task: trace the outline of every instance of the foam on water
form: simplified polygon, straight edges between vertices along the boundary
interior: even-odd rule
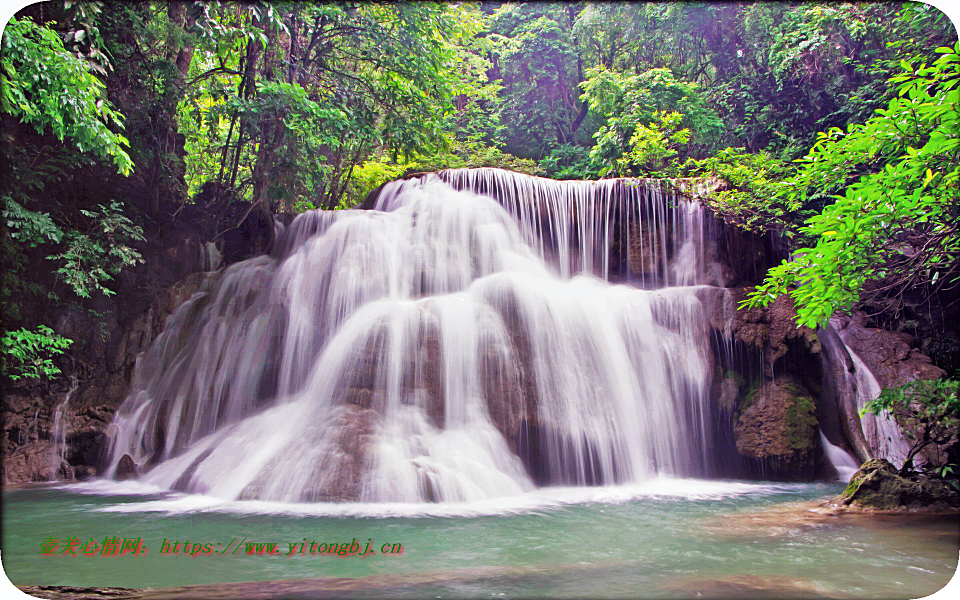
[[[363,502],[347,503],[294,503],[254,500],[230,501],[203,494],[167,494],[165,498],[107,505],[96,510],[104,512],[131,513],[160,513],[171,515],[202,513],[252,514],[323,517],[451,517],[464,518],[484,516],[536,513],[561,509],[567,506],[592,503],[613,504],[653,499],[678,500],[719,500],[738,497],[796,493],[810,486],[805,484],[765,484],[737,481],[702,480],[657,477],[639,484],[596,487],[546,487],[522,494],[478,501],[438,503]],[[130,482],[102,481],[70,486],[70,491],[105,496],[116,495],[157,494],[158,487],[144,485],[140,490]]]

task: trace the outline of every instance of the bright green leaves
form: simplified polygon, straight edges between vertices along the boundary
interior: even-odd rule
[[[635,169],[647,173],[663,172],[669,167],[670,161],[675,158],[690,140],[690,130],[681,126],[684,116],[677,112],[656,111],[649,125],[638,124],[628,142],[629,151],[619,160],[617,167],[618,171],[627,172]]]
[[[705,201],[728,224],[756,233],[776,231],[792,239],[796,232],[797,215],[803,206],[790,192],[793,188],[786,180],[791,171],[787,164],[766,152],[748,153],[743,148],[727,148],[718,152],[713,156],[700,160],[690,159],[683,166],[683,175],[698,177],[715,177],[724,181],[725,187],[711,194]]]
[[[103,82],[94,76],[88,63],[68,52],[58,34],[50,28],[36,24],[32,20],[12,18],[4,31],[0,64],[0,110],[34,127],[39,134],[51,133],[61,141],[68,139],[82,152],[89,152],[100,158],[112,161],[120,173],[129,174],[134,167],[126,149],[129,145],[125,137],[110,128],[122,129],[122,115],[107,101]]]
[[[24,378],[37,379],[54,377],[62,372],[53,363],[52,356],[61,354],[74,342],[66,338],[55,334],[51,328],[40,324],[33,332],[24,328],[14,331],[6,331],[0,341],[0,373],[15,381]]]
[[[844,192],[819,214],[809,218],[802,232],[816,240],[813,246],[796,250],[793,259],[771,270],[765,283],[749,298],[749,305],[766,304],[780,294],[789,293],[798,305],[798,323],[812,327],[824,324],[835,311],[848,309],[863,299],[864,288],[874,298],[882,297],[896,304],[907,289],[919,288],[933,294],[946,282],[955,283],[960,274],[960,131],[956,122],[960,112],[958,47],[938,49],[940,56],[929,66],[921,65],[891,80],[899,85],[897,95],[862,126],[851,126],[846,133],[835,129],[822,134],[811,152],[800,161],[801,169],[793,181],[799,199],[841,188]]]
[[[587,69],[588,78],[581,84],[584,101],[589,103],[589,109],[606,121],[594,135],[596,143],[590,153],[592,164],[603,175],[610,173],[622,175],[668,175],[671,160],[679,155],[687,155],[693,147],[703,148],[713,143],[720,129],[720,121],[695,84],[677,79],[669,69],[653,69],[637,75],[631,75],[604,68]]]

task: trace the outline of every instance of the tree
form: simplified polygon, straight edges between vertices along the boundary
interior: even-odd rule
[[[455,27],[447,6],[423,3],[345,3],[334,4],[272,3],[221,6],[199,25],[209,31],[196,51],[181,116],[187,140],[189,184],[191,191],[213,181],[269,211],[294,204],[298,198],[309,198],[316,206],[338,207],[355,168],[379,151],[402,158],[441,149],[447,144],[442,130],[455,90],[450,72],[455,52],[449,40]]]
[[[792,182],[800,199],[841,188],[844,194],[834,196],[835,202],[807,221],[803,232],[817,241],[814,246],[797,249],[791,259],[770,270],[766,281],[748,298],[749,305],[766,305],[781,294],[789,294],[798,306],[798,324],[810,326],[825,324],[833,313],[867,300],[895,313],[902,305],[905,292],[918,288],[928,296],[956,286],[960,281],[960,75],[960,46],[938,48],[939,57],[931,65],[902,62],[903,73],[890,80],[897,85],[895,97],[864,124],[850,125],[845,133],[837,127],[819,135],[819,141],[802,161],[800,171]]]
[[[941,447],[957,444],[960,427],[960,382],[945,379],[935,380],[918,379],[899,387],[884,390],[861,410],[861,415],[868,413],[889,418],[899,417],[900,421],[907,425],[903,430],[904,434],[912,443],[900,472],[901,476],[914,469],[914,457],[930,446]],[[954,465],[939,464],[934,467],[937,473],[942,477],[952,474]]]
[[[579,102],[578,84],[583,79],[583,64],[578,54],[578,46],[573,27],[581,7],[578,3],[524,3],[507,5],[497,11],[491,23],[495,45],[492,53],[494,58],[493,78],[502,80],[502,120],[512,125],[506,137],[506,151],[521,157],[538,160],[547,155],[552,146],[574,142],[588,109],[584,102]]]
[[[57,298],[55,293],[37,284],[28,273],[29,252],[38,247],[62,248],[62,253],[46,256],[60,265],[54,273],[82,297],[88,297],[91,289],[112,293],[104,284],[125,266],[136,263],[141,255],[125,243],[142,239],[142,231],[122,214],[122,204],[115,201],[95,212],[78,210],[93,228],[87,231],[68,226],[58,205],[59,223],[50,213],[28,208],[42,203],[39,198],[50,183],[63,178],[72,170],[92,164],[91,157],[109,161],[124,176],[133,170],[127,139],[116,130],[122,129],[123,117],[106,98],[105,85],[94,73],[104,71],[98,50],[87,45],[87,53],[78,55],[68,50],[58,32],[27,17],[12,19],[4,31],[0,59],[0,109],[6,118],[18,121],[17,127],[5,128],[5,134],[13,144],[4,144],[3,205],[0,223],[1,266],[4,273],[0,290],[3,300],[3,337],[0,344],[3,374],[11,379],[52,377],[61,372],[53,364],[52,355],[61,354],[72,343],[43,324],[33,329],[22,327],[24,302],[31,296]],[[81,43],[92,29],[73,30],[68,38]],[[43,142],[48,135],[63,144],[59,148]],[[27,138],[25,128],[32,129],[38,140]]]
[[[601,174],[614,173],[621,175],[663,175],[668,162],[682,153],[684,158],[692,153],[698,153],[711,146],[720,129],[720,121],[695,84],[678,80],[668,68],[652,69],[637,75],[631,75],[603,68],[592,68],[587,70],[588,79],[582,83],[584,100],[605,122],[594,135],[596,143],[590,154],[592,164]]]
[[[104,83],[94,75],[89,64],[66,50],[58,33],[29,19],[12,18],[3,33],[3,51],[0,55],[0,110],[33,127],[38,134],[51,133],[60,141],[68,140],[81,152],[89,152],[99,158],[111,160],[120,173],[129,174],[134,165],[125,149],[130,145],[124,136],[112,130],[122,128],[123,117],[105,97]]]

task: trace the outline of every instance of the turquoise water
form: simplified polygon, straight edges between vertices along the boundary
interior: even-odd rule
[[[641,486],[567,489],[555,488],[484,504],[412,505],[339,504],[295,505],[243,502],[222,503],[204,496],[161,493],[129,482],[27,487],[4,491],[2,563],[13,583],[82,586],[164,587],[276,580],[310,580],[290,583],[284,597],[310,597],[310,591],[336,589],[338,595],[364,596],[439,597],[609,596],[632,597],[764,596],[922,597],[943,587],[956,569],[960,545],[955,517],[905,518],[901,517],[825,516],[808,512],[814,501],[836,494],[841,488],[829,484],[786,485],[686,480],[658,480]],[[114,557],[40,554],[41,542],[50,537],[101,541],[107,536],[143,538],[147,553]],[[159,553],[162,540],[209,544],[211,550],[224,548],[234,540],[278,543],[279,556],[248,556],[241,550],[192,557]],[[356,537],[361,550],[371,538],[374,556],[309,555],[310,542],[350,542]],[[290,544],[307,538],[307,554],[288,555]],[[402,554],[380,554],[384,543],[403,545]]]

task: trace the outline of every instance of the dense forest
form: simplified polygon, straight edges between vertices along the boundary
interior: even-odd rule
[[[68,2],[35,3],[14,17],[2,32],[2,81],[2,353],[4,377],[33,386],[58,375],[78,342],[59,331],[53,315],[80,311],[96,324],[123,274],[141,267],[145,245],[164,231],[187,228],[200,213],[220,220],[218,236],[251,220],[318,208],[343,209],[357,205],[377,186],[408,173],[466,166],[496,166],[559,180],[623,177],[715,177],[724,183],[707,201],[728,225],[771,236],[789,259],[772,269],[746,302],[756,307],[787,293],[797,302],[799,324],[816,327],[838,312],[858,308],[886,327],[907,330],[923,339],[923,350],[954,377],[960,376],[960,342],[950,315],[957,315],[960,281],[960,60],[955,27],[938,9],[914,2],[853,3],[779,2],[518,3]],[[955,382],[936,392],[956,404]]]

